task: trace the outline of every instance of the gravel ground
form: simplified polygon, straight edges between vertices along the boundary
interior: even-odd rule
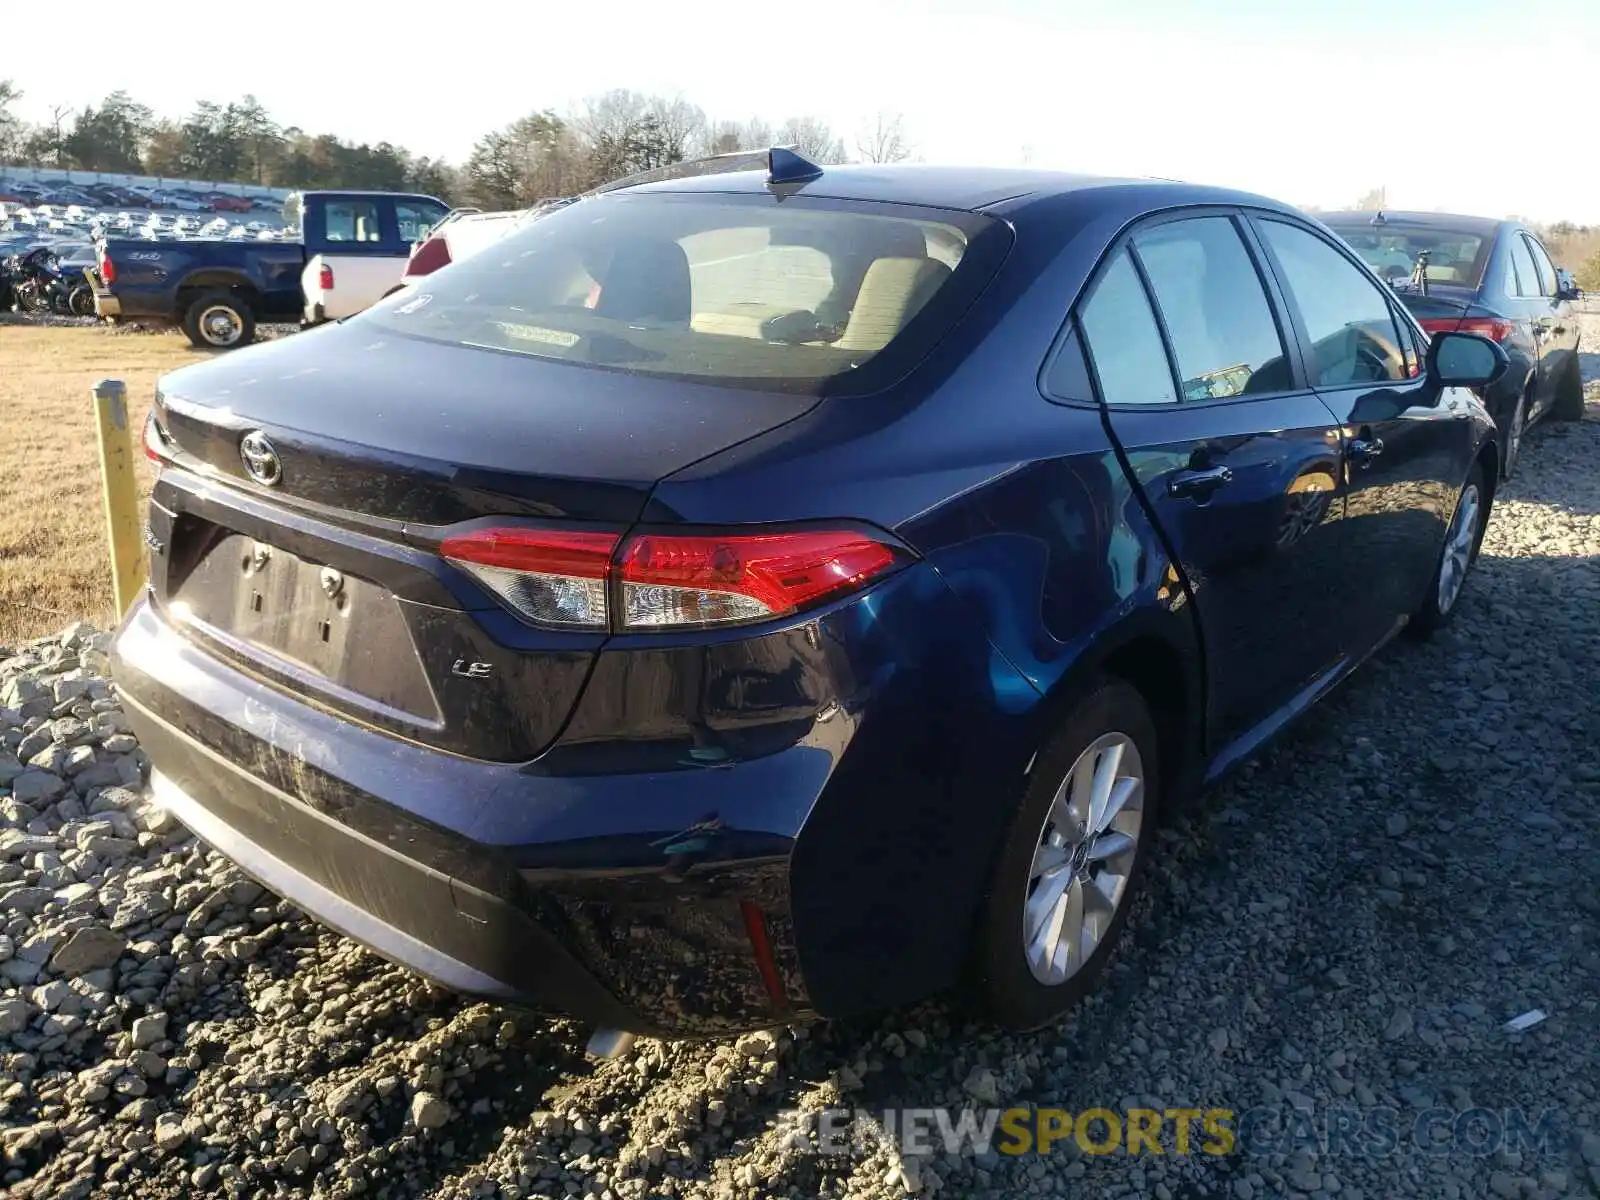
[[[990,1195],[1442,1198],[1600,1196],[1600,639],[1594,598],[1600,571],[1600,355],[1588,355],[1590,419],[1533,431],[1519,478],[1504,492],[1454,626],[1429,646],[1395,645],[1283,743],[1171,821],[1160,837],[1153,880],[1115,966],[1091,1000],[1054,1029],[1020,1038],[968,1025],[944,1006],[701,1045],[641,1041],[622,1059],[585,1062],[582,1028],[453,998],[309,922],[173,827],[142,795],[143,763],[103,677],[105,636],[83,627],[0,655],[0,1164],[12,1197],[263,1195],[696,1197]],[[794,1108],[963,1105],[977,1102],[1070,1108],[1209,1107],[1276,1112],[1391,1111],[1402,1127],[1431,1107],[1553,1112],[1556,1134],[1529,1151],[1267,1152],[1227,1155],[1085,1155],[1068,1145],[1045,1157],[900,1155],[892,1149],[828,1158],[802,1153],[784,1138],[779,1113]],[[1548,1018],[1519,1034],[1502,1023],[1533,1008]],[[1600,317],[1587,317],[1586,343],[1600,346]]]

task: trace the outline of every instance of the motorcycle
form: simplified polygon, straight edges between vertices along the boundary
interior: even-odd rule
[[[39,247],[23,255],[13,255],[5,261],[5,272],[10,281],[11,306],[15,311],[80,316],[92,315],[94,309],[93,292],[85,278],[75,282],[60,268],[58,257],[49,247]]]

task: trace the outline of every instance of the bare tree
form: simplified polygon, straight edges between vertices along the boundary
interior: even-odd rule
[[[773,144],[791,146],[804,157],[820,165],[832,165],[845,162],[847,157],[843,140],[834,134],[826,123],[812,116],[790,117],[778,130]]]
[[[721,120],[708,124],[698,147],[699,152],[707,155],[732,153],[740,151],[767,149],[775,143],[771,126],[759,117],[752,117],[745,121]]]
[[[904,161],[912,157],[912,146],[905,132],[903,115],[879,110],[871,123],[863,127],[857,139],[857,150],[863,161],[871,163],[891,163]]]
[[[26,132],[24,124],[11,110],[13,104],[22,98],[23,94],[10,80],[0,79],[0,163],[20,161],[23,155]]]
[[[650,107],[650,97],[628,89],[619,88],[585,99],[570,118],[570,125],[584,138],[592,143],[608,137],[615,139],[623,138],[638,125]]]
[[[1356,209],[1362,211],[1377,211],[1386,207],[1386,187],[1380,186],[1367,191],[1356,203]]]
[[[49,165],[62,169],[70,167],[70,159],[66,123],[75,111],[73,107],[65,105],[56,105],[51,108],[49,118],[33,129],[24,146],[24,156],[35,165]]]
[[[676,148],[680,159],[704,141],[708,122],[704,111],[679,95],[672,97],[652,97],[647,105],[646,114],[653,117],[665,141]]]

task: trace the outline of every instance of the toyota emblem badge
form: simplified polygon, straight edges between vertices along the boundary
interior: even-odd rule
[[[273,486],[279,483],[282,477],[282,463],[275,449],[263,432],[256,430],[245,435],[240,444],[240,456],[246,470],[252,479],[264,486]]]

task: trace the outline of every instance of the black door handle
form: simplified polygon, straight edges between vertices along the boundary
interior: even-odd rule
[[[1364,465],[1371,462],[1383,452],[1384,444],[1380,437],[1366,438],[1358,437],[1350,440],[1347,444],[1347,457],[1353,462]]]
[[[1168,490],[1170,496],[1177,499],[1189,499],[1206,500],[1217,489],[1230,483],[1233,478],[1233,471],[1223,464],[1203,469],[1185,471],[1175,476],[1169,481]]]

